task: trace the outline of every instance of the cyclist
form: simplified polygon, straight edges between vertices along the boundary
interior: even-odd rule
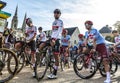
[[[114,39],[115,43],[114,47],[116,48],[117,52],[120,52],[120,36],[117,30],[113,30],[112,33],[113,34],[115,38]]]
[[[40,51],[45,45],[46,40],[46,36],[45,32],[42,31],[42,27],[40,27],[38,28],[39,32],[39,35],[37,35],[36,39],[36,43],[37,49],[38,47]]]
[[[65,63],[68,63],[68,67],[70,67],[69,64],[68,60],[69,58],[68,59],[69,55],[70,42],[70,35],[66,35],[68,34],[68,31],[64,29],[63,29],[62,33],[61,44],[61,51],[64,50],[65,50],[65,54],[64,59],[65,57]]]
[[[79,34],[78,36],[79,40],[78,45],[78,51],[77,52],[78,54],[83,53],[85,52],[87,48],[85,46],[84,35],[83,34]]]
[[[26,20],[26,24],[29,26],[27,27],[26,28],[25,34],[26,36],[27,45],[31,47],[31,54],[33,66],[34,69],[35,65],[35,55],[36,49],[35,38],[37,33],[37,29],[36,26],[33,25],[32,20],[31,18],[27,18]],[[35,72],[33,72],[33,77],[35,77]]]
[[[100,53],[100,54],[103,59],[103,63],[105,67],[106,75],[106,80],[103,82],[108,83],[110,83],[111,80],[110,79],[109,65],[108,61],[109,62],[107,51],[105,44],[105,40],[102,35],[98,32],[98,30],[93,28],[92,25],[93,27],[93,22],[88,20],[88,21],[85,22],[85,26],[88,31],[86,31],[85,36],[85,41],[86,43],[85,46],[88,42],[89,43],[93,44],[93,48],[92,51],[96,51],[95,50],[99,53]]]
[[[52,74],[48,75],[48,78],[53,79],[53,78],[57,78],[57,72],[59,64],[59,53],[60,41],[63,28],[63,21],[59,19],[61,15],[61,11],[59,9],[55,9],[54,12],[54,16],[55,20],[52,25],[52,32],[51,39],[52,37],[51,44],[53,46],[54,46],[53,52],[54,52],[55,61],[54,72]]]

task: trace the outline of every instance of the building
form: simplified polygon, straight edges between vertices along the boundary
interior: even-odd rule
[[[105,26],[98,31],[103,35],[105,39],[109,41],[113,41],[113,38],[111,32],[112,32],[112,28],[107,25]]]
[[[66,28],[64,29],[68,30],[68,35],[72,36],[71,37],[70,42],[71,40],[71,45],[73,45],[77,42],[79,41],[78,36],[79,33],[80,35],[80,32],[78,28],[79,27],[72,27],[70,28]],[[43,31],[45,32],[47,37],[49,37],[51,35],[52,31],[50,30],[46,30],[48,31]]]
[[[11,24],[11,28],[14,30],[17,30],[18,24],[18,15],[17,14],[18,10],[18,6],[17,5],[15,12],[14,16],[13,16]]]
[[[26,24],[27,13],[25,13],[24,20],[23,19],[22,29],[21,27],[22,32],[25,32]]]
[[[105,26],[98,31],[105,37],[108,36],[113,36],[111,34],[112,30],[111,27],[110,27],[107,25]]]

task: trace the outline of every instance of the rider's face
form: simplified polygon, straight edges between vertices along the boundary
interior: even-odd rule
[[[39,33],[43,32],[41,31],[43,30],[39,30]]]
[[[86,29],[89,30],[91,29],[92,25],[88,24],[85,24]]]
[[[63,36],[66,36],[68,34],[66,33],[62,33]]]
[[[27,23],[28,26],[31,27],[34,25],[31,23]]]
[[[57,19],[59,18],[61,14],[56,12],[55,14],[54,12],[54,16],[56,20]]]
[[[117,33],[113,33],[113,36],[117,36],[119,34]]]

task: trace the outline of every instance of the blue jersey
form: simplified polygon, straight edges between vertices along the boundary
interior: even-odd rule
[[[84,40],[79,40],[78,45],[78,47],[84,46]]]
[[[88,45],[93,45],[94,38],[96,40],[96,44],[100,44],[105,43],[105,39],[103,37],[99,32],[97,29],[92,28],[89,33],[88,30],[85,34],[85,37],[88,41]]]
[[[62,36],[61,41],[61,45],[64,46],[68,46],[70,41],[70,35],[68,35],[65,37]]]

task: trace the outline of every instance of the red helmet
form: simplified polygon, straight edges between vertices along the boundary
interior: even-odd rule
[[[89,20],[84,23],[86,24],[93,25],[93,22]]]
[[[64,29],[63,28],[62,34],[68,33],[68,31]]]
[[[85,35],[82,34],[79,34],[78,37],[81,38]]]

